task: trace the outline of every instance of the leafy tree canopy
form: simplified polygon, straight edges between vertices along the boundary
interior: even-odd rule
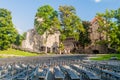
[[[48,31],[50,33],[54,33],[55,30],[60,28],[60,23],[58,18],[58,14],[57,11],[56,11],[49,5],[45,5],[43,6],[38,8],[38,10],[35,17],[35,23],[34,21],[35,28],[40,35],[43,34],[44,34],[44,32]]]
[[[74,7],[72,6],[60,6],[59,9],[60,14],[61,26],[62,26],[61,29],[61,39],[63,40],[67,38],[65,37],[74,37],[77,41],[79,38],[79,31],[84,31],[84,29],[81,22],[80,18],[76,15],[76,11]]]
[[[11,12],[6,9],[0,8],[0,50],[1,50],[9,48],[12,43],[15,43],[13,42],[17,39],[15,39],[17,34],[16,35],[17,31],[13,26]]]
[[[97,16],[101,17],[101,20],[99,20],[99,23],[101,27],[101,31],[100,29],[101,32],[105,32],[106,36],[107,34],[106,39],[106,43],[107,41],[111,48],[112,47],[114,49],[116,49],[119,53],[120,51],[120,8],[116,10],[106,10],[106,12],[104,13],[98,13]]]
[[[79,37],[79,42],[82,47],[83,45],[83,48],[91,42],[90,37],[89,39],[89,34],[88,30],[90,25],[91,25],[89,21],[82,21],[83,26],[85,30],[86,31],[82,32],[80,30]]]
[[[45,47],[45,53],[47,53],[47,44],[46,46],[47,39],[50,34],[53,34],[60,29],[60,22],[58,18],[58,14],[57,11],[56,11],[49,5],[45,5],[43,6],[38,8],[38,10],[35,17],[35,22],[34,23],[36,31],[41,35],[45,33],[46,35],[45,36],[45,40],[44,40],[46,47],[45,45],[46,49]]]

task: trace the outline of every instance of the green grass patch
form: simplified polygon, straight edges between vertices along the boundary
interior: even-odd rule
[[[19,57],[32,56],[38,56],[38,54],[34,53],[26,52],[18,50],[12,49],[11,48],[7,50],[0,51],[0,58],[15,57]]]
[[[90,58],[90,60],[100,60],[98,61],[105,60],[110,60],[111,57],[117,57],[118,60],[120,60],[120,54],[97,54],[94,58]]]

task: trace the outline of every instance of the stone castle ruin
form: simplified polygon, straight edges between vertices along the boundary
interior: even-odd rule
[[[108,51],[108,49],[106,45],[104,44],[99,44],[100,41],[105,40],[106,40],[106,35],[103,33],[98,31],[98,30],[100,27],[98,22],[98,18],[96,17],[90,22],[91,24],[89,27],[89,31],[88,29],[89,35],[89,39],[90,37],[91,43],[89,45],[85,46],[84,50],[79,43],[80,42],[75,41],[75,39],[73,38],[67,38],[64,42],[65,47],[66,51],[71,52],[72,51],[78,53],[90,53],[88,54],[97,53],[107,53]]]
[[[90,34],[89,33],[89,37],[91,40],[91,44],[89,44],[89,45],[85,47],[85,49],[79,47],[78,49],[77,45],[78,45],[77,41],[75,41],[75,39],[71,37],[72,38],[68,38],[63,42],[64,46],[64,51],[63,51],[64,53],[62,54],[67,53],[73,52],[80,53],[107,53],[107,47],[103,44],[104,45],[100,44],[96,44],[96,42],[98,42],[102,40],[105,40],[106,37],[105,34],[98,32],[98,30],[100,27],[98,21],[99,20],[95,17],[91,22],[91,26],[89,26],[89,30],[88,30]],[[42,34],[44,35],[39,35],[35,29],[33,29],[29,30],[26,34],[26,38],[27,39],[23,40],[22,44],[21,48],[22,46],[22,50],[33,52],[42,53],[40,52],[45,52],[45,47],[46,49],[45,45],[46,47],[47,45],[47,52],[53,52],[58,53],[59,49],[60,38],[59,40],[60,33],[61,32],[57,31],[53,34],[50,34],[47,39],[47,40],[46,44],[45,41],[46,33]],[[77,51],[76,49],[77,47]]]
[[[57,30],[54,34],[50,34],[47,39],[47,42],[45,43],[46,38],[45,40],[45,38],[46,34],[44,33],[43,35],[39,35],[35,29],[33,29],[29,30],[26,34],[26,38],[27,39],[23,40],[22,44],[22,48],[27,51],[41,53],[39,52],[44,52],[45,50],[45,46],[47,46],[47,50],[49,50],[46,52],[57,52],[57,49],[59,45],[59,36],[60,34]]]
[[[97,43],[103,40],[106,40],[106,35],[103,33],[98,31],[98,30],[100,27],[98,22],[98,18],[96,16],[91,22],[91,27],[90,25],[88,32],[89,30],[89,37],[91,41],[91,44],[85,47],[85,52],[88,53],[107,53],[107,49],[108,49],[106,45],[105,44],[101,44]]]

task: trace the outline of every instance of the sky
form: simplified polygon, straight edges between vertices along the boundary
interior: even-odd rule
[[[34,21],[35,15],[37,11],[37,9],[41,6],[45,5],[49,5],[53,7],[54,9],[58,11],[59,6],[62,5],[71,5],[76,8],[76,12],[78,16],[79,16],[81,20],[91,21],[95,16],[97,12],[101,13],[105,12],[106,9],[112,10],[115,9],[113,10],[120,8],[120,0],[0,0],[0,8],[4,8],[9,10],[10,12],[11,10],[12,19],[13,23],[18,30],[21,35],[24,32],[28,31],[30,29],[34,28]]]

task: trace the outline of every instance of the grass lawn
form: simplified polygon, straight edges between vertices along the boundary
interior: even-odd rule
[[[26,52],[18,50],[12,49],[11,48],[7,50],[0,51],[0,58],[15,57],[19,57],[32,56],[38,56],[38,54],[34,53]]]
[[[98,61],[105,60],[110,60],[110,58],[114,56],[118,58],[119,61],[120,59],[120,54],[97,54],[96,57],[92,58],[89,59],[92,60],[100,60]]]

